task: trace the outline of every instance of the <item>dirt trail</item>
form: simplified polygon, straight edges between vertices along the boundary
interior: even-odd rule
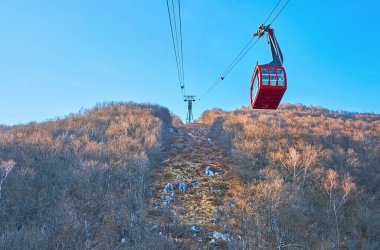
[[[210,135],[210,127],[200,124],[182,125],[171,131],[174,135],[174,140],[171,146],[168,150],[168,156],[162,163],[161,168],[152,185],[152,198],[149,205],[149,215],[151,220],[158,226],[170,225],[171,230],[165,232],[175,238],[183,240],[190,238],[198,237],[198,242],[202,238],[203,244],[209,242],[214,242],[218,240],[212,239],[214,233],[222,230],[218,223],[218,216],[216,216],[219,206],[224,206],[227,200],[227,194],[229,187],[228,174],[231,169],[232,163],[229,157],[218,140],[214,140]],[[199,237],[201,231],[203,237]]]

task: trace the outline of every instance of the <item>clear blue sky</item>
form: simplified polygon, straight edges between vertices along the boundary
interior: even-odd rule
[[[178,85],[165,0],[115,0],[111,1],[97,0],[0,0],[0,124],[13,124],[44,120],[70,114],[104,101],[124,101],[147,102],[162,105],[184,118],[186,114],[187,105],[182,101]],[[288,88],[282,102],[301,103],[308,105],[318,105],[337,110],[380,113],[380,28],[379,1],[334,0],[304,1],[291,0],[273,26],[284,55],[284,65],[287,70]],[[188,94],[202,95],[249,40],[259,24],[263,21],[278,0],[182,0],[185,81]],[[197,118],[205,109],[218,108],[230,110],[249,105],[249,84],[256,62],[267,63],[270,59],[270,50],[265,38],[258,43],[221,84],[202,100],[194,103],[194,114]]]

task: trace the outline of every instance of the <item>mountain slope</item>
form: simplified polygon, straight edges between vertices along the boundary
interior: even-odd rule
[[[154,222],[151,226],[184,248],[189,247],[196,249],[211,248],[255,249],[338,248],[364,248],[377,249],[379,245],[380,226],[379,201],[380,119],[379,115],[342,112],[333,112],[317,107],[283,105],[281,109],[276,111],[255,111],[244,109],[228,112],[217,110],[205,112],[196,124],[181,126],[174,131],[174,142],[169,149],[168,155],[154,181],[148,219]]]
[[[341,248],[356,249],[360,248],[371,249],[379,249],[380,219],[379,167],[380,163],[380,116],[373,114],[362,114],[343,112],[334,112],[317,107],[307,107],[300,105],[283,105],[278,111],[255,111],[244,109],[228,112],[217,110],[205,112],[199,122],[221,126],[225,140],[225,144],[230,145],[230,151],[236,167],[235,172],[240,183],[234,187],[238,190],[233,196],[236,206],[225,207],[222,220],[226,223],[225,228],[235,236],[229,245],[239,248],[295,248],[320,249]]]
[[[166,132],[172,121],[172,117],[167,109],[158,106],[127,103],[113,103],[98,106],[86,112],[53,121],[14,126],[0,132],[0,178],[5,177],[5,165],[14,162],[13,167],[2,184],[0,207],[0,249],[110,249],[130,247],[147,248],[148,244],[154,236],[144,233],[146,222],[143,217],[149,177],[154,174],[156,164],[163,158],[162,149],[168,142]]]
[[[199,249],[338,249],[380,249],[380,116],[375,114],[362,114],[330,111],[322,108],[297,105],[283,105],[276,111],[253,111],[245,108],[229,112],[218,110],[205,111],[196,124],[184,125],[166,109],[158,106],[126,103],[100,105],[91,110],[59,120],[0,128],[0,249]]]

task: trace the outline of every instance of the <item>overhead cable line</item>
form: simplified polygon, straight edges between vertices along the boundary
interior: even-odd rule
[[[178,44],[178,37],[177,33],[176,17],[173,0],[171,1],[172,3],[172,12],[173,18],[171,17],[171,13],[169,5],[169,0],[166,0],[168,14],[170,26],[172,40],[175,57],[178,77],[180,88],[183,99],[185,95],[185,89],[183,76],[182,69],[183,62],[181,58]],[[180,35],[181,43],[182,45],[182,35]],[[182,56],[184,52],[181,52]],[[179,8],[180,10],[180,6],[179,4]],[[174,25],[174,30],[173,28]]]
[[[172,6],[172,13],[174,22],[174,26],[175,38],[177,52],[178,56],[178,60],[179,68],[181,79],[181,84],[183,80],[182,77],[181,60],[180,49],[178,39],[178,33],[177,22],[175,8],[174,0],[171,0]]]
[[[268,16],[264,22],[263,24],[265,25],[271,16],[273,14],[275,10],[281,2],[283,0],[279,0]]]
[[[239,54],[235,58],[232,62],[225,70],[222,74],[206,91],[201,97],[199,100],[202,98],[203,98],[209,94],[218,84],[222,82],[225,78],[232,70],[244,57],[253,47],[257,42],[259,38],[257,38],[253,37],[247,44]]]
[[[255,40],[254,36],[247,44],[243,49],[238,55],[226,69],[223,73],[207,90],[201,97],[199,100],[209,94],[218,84],[222,82],[225,78],[231,71],[242,59],[258,41],[258,38]]]
[[[280,10],[275,17],[270,23],[270,25],[274,23],[277,18],[281,13],[287,5],[288,4],[290,0],[287,0],[286,2]]]
[[[179,16],[180,32],[180,38],[181,58],[180,56],[181,60],[182,74],[182,83],[184,87],[184,83],[185,75],[184,66],[183,47],[182,30],[182,22],[181,11],[181,7],[180,0],[178,0],[178,8]]]
[[[253,47],[258,41],[260,37],[259,36],[255,39],[256,33],[254,36],[238,55],[226,69],[220,77],[211,85],[209,89],[208,88],[204,94],[203,94],[199,100],[209,94],[219,83],[225,79],[225,78],[232,70],[243,58]],[[274,23],[274,22],[284,9],[290,0],[287,0],[286,2],[279,11],[274,18],[267,27]],[[282,0],[279,0],[266,19],[264,23],[266,23],[280,4]]]
[[[256,38],[255,40],[245,51],[234,64],[224,75],[224,77],[228,75],[231,71],[242,59],[252,48],[258,41],[259,38]]]
[[[255,42],[251,45],[249,44],[254,41],[255,35],[239,54],[229,66],[226,71],[221,75],[224,76],[222,80],[223,80],[226,75],[237,65],[240,61],[250,50],[257,42],[259,38],[255,40]],[[273,24],[273,23],[277,18],[286,6],[290,0],[287,0],[287,1],[280,10],[275,17],[270,23],[269,25]],[[281,2],[283,0],[279,0],[276,5],[268,16],[264,23],[265,24],[271,16]]]
[[[253,37],[242,50],[238,55],[226,69],[223,73],[220,78],[224,78],[227,73],[234,67],[236,62],[240,60],[239,59],[250,46],[250,45],[254,39],[254,37]]]

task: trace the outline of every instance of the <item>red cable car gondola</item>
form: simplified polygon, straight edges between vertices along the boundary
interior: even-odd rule
[[[261,25],[258,30],[255,34],[259,37],[263,36],[266,31],[268,35],[268,41],[271,47],[272,56],[273,60],[269,64],[261,65],[256,65],[256,67],[251,81],[250,94],[251,107],[254,109],[277,109],[278,106],[287,88],[287,81],[285,69],[282,65],[283,61],[283,56],[274,34],[274,30],[267,26]]]

